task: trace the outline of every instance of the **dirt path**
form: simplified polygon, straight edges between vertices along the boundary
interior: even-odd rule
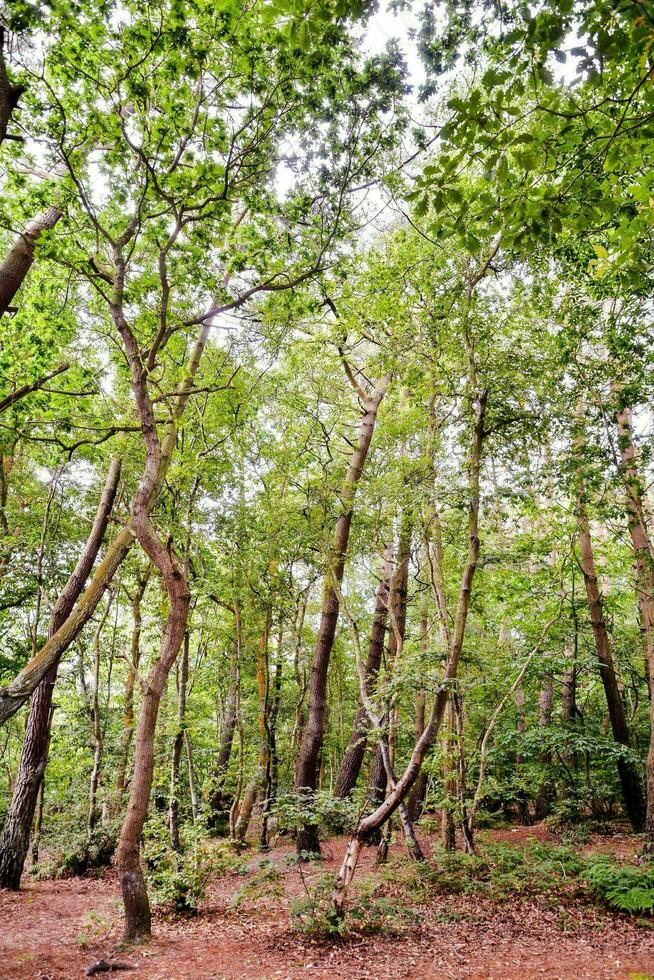
[[[277,885],[282,894],[247,898],[235,909],[232,905],[235,894],[257,873],[259,856],[252,854],[250,876],[231,874],[212,884],[202,914],[191,920],[156,917],[152,944],[117,954],[113,951],[121,931],[121,908],[115,876],[110,872],[101,879],[29,882],[19,894],[0,893],[0,979],[41,980],[82,977],[86,968],[98,959],[116,957],[133,965],[134,971],[102,975],[149,980],[219,980],[223,978],[347,978],[351,980],[398,978],[475,978],[491,980],[546,978],[588,978],[594,980],[642,977],[654,972],[654,930],[639,928],[624,918],[609,915],[584,905],[559,907],[543,900],[517,900],[503,905],[475,897],[434,897],[419,906],[421,925],[408,927],[400,936],[363,936],[332,944],[313,941],[290,931],[288,906],[294,897],[304,893],[299,871],[283,862],[292,849],[286,845],[269,854],[282,876]],[[334,841],[324,869],[333,872],[343,844]],[[370,870],[374,853],[365,855],[365,865]]]

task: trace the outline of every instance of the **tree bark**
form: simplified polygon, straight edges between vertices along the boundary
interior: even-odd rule
[[[36,247],[39,238],[43,232],[53,229],[61,218],[61,211],[55,207],[50,207],[27,224],[23,232],[18,235],[4,260],[0,266],[0,317],[5,313],[12,310],[11,303],[25,279],[34,260]]]
[[[344,915],[344,904],[355,873],[362,846],[370,834],[381,827],[402,802],[418,777],[425,755],[439,732],[448,700],[450,685],[456,679],[464,638],[471,598],[472,586],[479,556],[479,522],[481,457],[485,431],[484,426],[487,398],[487,391],[477,391],[477,374],[470,342],[466,335],[465,339],[470,361],[469,381],[474,421],[474,431],[469,473],[468,553],[462,576],[443,682],[436,695],[429,720],[412,753],[404,772],[384,801],[375,811],[359,821],[348,843],[343,861],[335,883],[332,897],[335,914]]]
[[[0,887],[18,890],[29,843],[29,834],[40,785],[47,764],[51,724],[53,690],[57,675],[58,663],[57,659],[45,674],[38,687],[30,708],[17,779],[0,841]],[[67,621],[89,575],[100,548],[114,503],[121,472],[121,460],[116,458],[111,462],[92,528],[83,550],[73,571],[59,597],[52,612],[48,631],[49,639],[57,635],[62,624]]]
[[[133,390],[146,452],[146,465],[132,503],[130,524],[140,544],[154,567],[158,569],[168,598],[169,610],[158,654],[143,685],[142,703],[136,732],[134,764],[129,800],[116,854],[116,862],[125,908],[125,940],[131,942],[147,941],[151,934],[151,912],[140,859],[140,840],[147,815],[154,768],[154,742],[159,706],[169,673],[180,650],[186,630],[190,600],[187,569],[175,557],[170,546],[159,538],[150,519],[150,512],[156,501],[175,446],[178,423],[182,416],[210,333],[212,318],[204,321],[190,356],[185,377],[178,389],[172,416],[160,441],[148,387],[147,376],[137,340],[125,318],[122,306],[126,265],[120,246],[114,247],[115,283],[110,310],[128,356]]]
[[[115,786],[116,790],[116,803],[120,804],[125,792],[130,749],[134,731],[134,688],[141,655],[141,648],[140,641],[142,625],[142,617],[141,606],[150,577],[152,565],[148,564],[144,573],[140,574],[137,579],[135,592],[131,597],[131,605],[133,625],[130,648],[130,661],[125,685],[124,700],[123,730],[117,766]]]
[[[225,789],[225,782],[232,750],[234,735],[236,728],[240,678],[241,632],[240,611],[237,601],[231,609],[234,614],[234,626],[235,632],[230,663],[230,678],[219,750],[211,780],[211,786],[208,798],[209,811],[208,825],[211,830],[218,830],[227,819],[232,800]]]
[[[18,137],[9,136],[7,130],[13,114],[17,108],[20,97],[25,90],[25,86],[13,84],[8,75],[4,53],[6,32],[4,27],[0,27],[0,146],[5,139],[18,139]]]
[[[308,718],[303,734],[295,775],[295,791],[301,797],[312,797],[317,787],[319,764],[325,728],[327,701],[327,682],[329,662],[335,637],[339,613],[339,604],[334,584],[340,586],[343,578],[356,490],[361,478],[372,439],[379,408],[387,389],[390,378],[386,375],[378,382],[371,396],[362,394],[363,413],[360,425],[357,445],[350,462],[341,496],[343,509],[336,523],[332,548],[331,565],[325,579],[320,625],[315,647],[310,680]],[[297,836],[297,848],[299,856],[320,853],[318,827],[310,821],[300,825]]]
[[[370,635],[366,664],[366,678],[368,693],[371,695],[382,660],[384,647],[388,614],[389,591],[392,568],[392,546],[388,544],[383,556],[379,582],[376,593],[374,615]],[[365,755],[369,722],[365,708],[359,698],[359,703],[354,721],[352,734],[338,773],[334,793],[335,797],[343,799],[350,796],[356,784]]]
[[[650,535],[644,483],[638,468],[632,430],[630,410],[622,405],[616,413],[621,471],[625,488],[628,526],[634,554],[634,562],[640,625],[643,642],[646,675],[649,697],[650,732],[646,762],[646,813],[644,855],[654,860],[654,564],[652,543]]]
[[[239,843],[244,843],[246,837],[254,806],[265,784],[265,778],[268,761],[268,730],[267,725],[268,703],[268,644],[271,621],[271,610],[267,609],[264,627],[260,636],[257,654],[257,668],[256,672],[258,696],[258,714],[257,718],[259,742],[258,751],[257,768],[246,788],[236,824],[236,838]]]
[[[581,567],[583,573],[589,610],[589,617],[595,641],[595,645],[614,741],[618,744],[630,747],[630,735],[623,704],[617,681],[607,628],[603,613],[603,604],[595,565],[581,471],[579,471],[579,490],[577,500],[578,540]],[[646,808],[640,777],[634,764],[627,759],[618,758],[617,766],[625,809],[635,831],[639,832],[644,829]],[[583,448],[583,443],[576,439],[576,448]]]
[[[177,854],[181,854],[181,849],[179,825],[179,771],[184,741],[184,736],[186,720],[186,696],[189,668],[189,634],[187,629],[184,636],[181,660],[177,678],[177,728],[173,741],[171,757],[171,769],[169,811],[169,828],[171,847]]]

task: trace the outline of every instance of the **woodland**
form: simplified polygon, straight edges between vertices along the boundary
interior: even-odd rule
[[[649,977],[654,958],[654,7],[648,0],[400,0],[389,6],[355,0],[5,0],[0,19],[0,976],[49,979],[125,970],[144,977]]]

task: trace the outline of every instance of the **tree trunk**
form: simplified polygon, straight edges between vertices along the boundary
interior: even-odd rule
[[[650,734],[646,762],[646,816],[644,854],[654,860],[654,563],[644,483],[638,469],[629,409],[623,406],[616,412],[621,470],[626,492],[627,518],[633,550],[640,625],[643,642],[646,675],[649,695]]]
[[[541,820],[548,816],[550,812],[555,799],[555,791],[549,770],[552,760],[552,755],[550,749],[544,748],[540,755],[540,761],[544,771],[542,777],[535,804],[535,815],[537,820]],[[547,737],[547,730],[551,724],[553,701],[553,683],[552,679],[547,679],[543,685],[539,697],[539,724],[543,737]]]
[[[521,784],[521,772],[524,761],[521,751],[517,750],[515,759],[517,783],[516,795],[520,820],[523,825],[530,826],[532,822],[527,796],[524,788]],[[525,702],[525,696],[523,688],[519,686],[515,692],[515,701],[517,709],[517,729],[519,737],[526,733],[526,725],[524,708]]]
[[[92,699],[90,704],[93,742],[94,749],[92,770],[89,785],[89,793],[86,834],[84,857],[84,864],[88,868],[91,861],[91,851],[94,832],[98,817],[97,808],[97,794],[99,783],[103,744],[99,697],[100,679],[101,648],[100,644],[102,630],[108,616],[111,604],[111,594],[106,611],[101,619],[94,636],[94,653]]]
[[[17,779],[0,841],[0,888],[18,889],[28,848],[29,834],[40,785],[47,763],[51,726],[53,690],[57,675],[58,661],[54,662],[37,688],[29,711]],[[121,459],[114,459],[111,463],[91,531],[78,561],[52,612],[48,632],[50,638],[55,636],[70,614],[89,574],[100,548],[113,506],[120,477]]]
[[[384,648],[388,610],[390,580],[392,568],[392,547],[390,544],[385,550],[376,594],[374,616],[370,635],[366,665],[366,679],[368,692],[371,696],[381,663]],[[369,722],[365,708],[360,702],[355,716],[352,734],[337,776],[334,795],[341,799],[349,797],[356,784],[363,760],[365,755]]]
[[[265,784],[265,797],[263,805],[260,841],[261,850],[268,850],[269,846],[268,838],[270,814],[276,799],[278,785],[279,767],[279,761],[277,749],[277,722],[281,699],[281,688],[283,665],[283,631],[280,625],[274,676],[272,686],[272,696],[269,701],[266,726],[268,743],[266,763]]]
[[[22,284],[34,260],[36,245],[41,234],[45,231],[52,230],[61,218],[61,211],[55,207],[51,207],[28,223],[22,233],[18,235],[4,260],[0,266],[0,316],[11,309],[11,302]]]
[[[176,853],[181,853],[179,826],[179,768],[183,748],[186,719],[186,696],[189,668],[189,633],[187,629],[184,637],[180,667],[177,676],[177,728],[173,742],[171,757],[171,769],[169,811],[169,829],[171,846]]]
[[[265,624],[260,637],[257,656],[258,724],[259,745],[258,750],[257,768],[246,789],[239,811],[238,819],[236,823],[236,838],[239,843],[244,843],[246,837],[254,806],[260,793],[264,787],[266,771],[268,763],[268,733],[267,724],[268,702],[268,644],[271,619],[271,611],[269,607],[266,613]]]
[[[616,676],[607,628],[603,613],[603,604],[596,571],[582,481],[580,487],[577,503],[578,527],[578,542],[581,565],[584,577],[591,625],[595,641],[596,652],[600,667],[600,674],[605,694],[614,742],[630,747],[629,730]],[[617,767],[626,811],[635,831],[639,832],[644,829],[646,808],[640,777],[634,764],[627,759],[618,758]]]
[[[210,331],[212,319],[205,319],[190,356],[185,377],[178,388],[172,416],[160,441],[138,342],[125,318],[122,306],[126,265],[120,248],[117,244],[114,249],[115,281],[111,310],[113,318],[124,345],[130,366],[131,380],[146,452],[146,465],[132,503],[130,523],[139,542],[154,567],[158,569],[168,600],[169,610],[157,658],[143,684],[142,702],[136,735],[133,775],[127,809],[116,854],[116,862],[125,908],[125,940],[129,942],[149,940],[151,932],[151,916],[147,890],[140,862],[140,840],[147,815],[154,768],[154,743],[159,706],[169,673],[181,648],[186,630],[190,601],[187,568],[174,557],[170,543],[161,540],[151,522],[150,512],[158,496],[177,438],[177,424],[183,415]]]
[[[327,702],[327,682],[329,662],[335,637],[339,613],[339,604],[333,582],[339,587],[343,578],[353,512],[354,495],[361,478],[374,432],[378,410],[388,387],[389,377],[385,376],[378,383],[372,395],[365,398],[357,445],[350,462],[341,496],[343,510],[336,523],[332,548],[331,567],[326,574],[320,624],[314,653],[309,690],[309,708],[295,774],[295,791],[300,796],[312,797],[317,787],[320,757],[325,729]],[[319,829],[313,822],[304,822],[297,831],[297,848],[299,856],[320,853]]]
[[[230,682],[225,707],[224,720],[219,751],[211,778],[211,786],[208,799],[209,810],[208,825],[210,829],[217,830],[222,827],[227,819],[232,801],[225,789],[225,782],[232,750],[233,741],[237,720],[237,710],[239,695],[240,672],[241,628],[239,606],[236,602],[232,609],[234,613],[235,634],[230,664]]]
[[[350,838],[332,895],[334,910],[337,916],[344,915],[344,904],[355,873],[362,846],[369,835],[382,826],[403,801],[417,779],[425,756],[440,728],[448,700],[449,686],[456,678],[462,649],[470,604],[472,586],[479,556],[479,535],[480,475],[482,449],[485,435],[484,423],[487,398],[487,391],[477,391],[477,374],[470,342],[466,334],[465,341],[469,356],[469,380],[474,422],[474,431],[469,473],[468,553],[462,576],[453,628],[443,682],[436,695],[429,721],[416,744],[403,774],[385,800],[374,812],[361,819]]]
[[[130,661],[125,685],[124,700],[123,733],[120,745],[115,784],[116,792],[116,804],[119,805],[125,793],[130,749],[134,731],[134,689],[136,678],[136,672],[139,668],[141,653],[140,641],[142,624],[141,606],[150,577],[152,565],[148,564],[144,572],[138,576],[135,591],[131,598],[131,605],[133,626],[130,649]]]

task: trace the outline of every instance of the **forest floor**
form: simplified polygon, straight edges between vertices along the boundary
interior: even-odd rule
[[[482,895],[406,893],[405,879],[410,867],[400,842],[392,847],[391,862],[382,873],[374,869],[375,849],[366,850],[358,880],[377,881],[393,906],[414,908],[420,919],[400,924],[393,935],[353,933],[346,938],[324,941],[292,931],[289,908],[323,872],[312,866],[301,869],[287,860],[293,853],[292,843],[286,840],[264,856],[275,864],[261,866],[262,854],[246,851],[247,872],[233,872],[211,882],[199,915],[190,919],[155,913],[152,944],[115,952],[123,921],[116,874],[109,870],[100,877],[36,881],[28,877],[21,893],[0,892],[0,977],[39,980],[81,977],[97,959],[117,959],[132,966],[131,972],[100,974],[158,980],[208,980],[212,978],[288,978],[312,977],[385,980],[389,978],[521,978],[576,978],[645,980],[654,970],[654,931],[623,916],[611,914],[586,901],[555,895],[509,895],[500,900]],[[524,847],[530,839],[559,842],[541,826],[484,832],[482,839]],[[635,843],[625,834],[595,835],[583,850],[598,849],[625,859],[635,854]],[[343,840],[326,841],[323,871],[334,873],[343,854]]]

